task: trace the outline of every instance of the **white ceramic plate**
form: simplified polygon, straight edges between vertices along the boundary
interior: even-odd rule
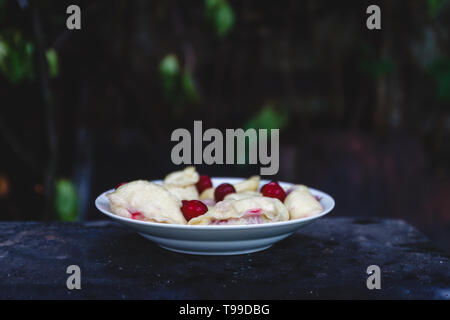
[[[105,194],[114,190],[109,190],[98,196],[95,202],[96,206],[101,212],[135,231],[144,237],[156,243],[166,249],[182,253],[208,255],[226,255],[250,253],[267,249],[275,243],[291,235],[299,228],[329,213],[334,207],[335,203],[333,198],[324,192],[310,188],[311,193],[320,198],[320,202],[324,208],[323,212],[317,215],[301,219],[253,225],[187,225],[167,224],[135,220],[119,216],[111,212],[109,202]],[[217,186],[223,183],[235,183],[244,180],[240,178],[212,178],[213,185]],[[283,182],[278,183],[284,188],[288,188],[294,184]],[[261,180],[261,186],[269,182],[269,180]],[[161,179],[151,182],[161,183]]]

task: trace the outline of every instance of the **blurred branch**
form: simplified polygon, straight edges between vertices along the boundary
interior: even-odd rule
[[[57,135],[54,120],[55,107],[50,87],[47,60],[45,55],[46,49],[45,51],[44,37],[41,24],[38,4],[38,0],[34,0],[31,4],[32,23],[36,44],[36,51],[37,73],[43,99],[45,111],[45,123],[46,127],[49,151],[49,156],[45,172],[44,180],[46,200],[45,220],[49,220],[53,217],[54,205],[54,193],[55,177],[57,165]]]

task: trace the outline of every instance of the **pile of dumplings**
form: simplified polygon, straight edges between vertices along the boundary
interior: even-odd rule
[[[305,185],[295,185],[285,190],[274,181],[260,188],[260,176],[253,176],[238,183],[213,186],[209,177],[198,173],[194,167],[190,166],[183,170],[170,173],[166,176],[161,184],[143,180],[139,180],[121,184],[112,192],[107,194],[112,212],[117,215],[132,219],[162,223],[197,225],[242,225],[259,224],[284,221],[303,218],[319,214],[324,210],[318,198],[314,197]]]

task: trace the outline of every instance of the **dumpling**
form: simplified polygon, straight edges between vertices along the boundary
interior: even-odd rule
[[[186,224],[186,220],[183,215],[180,209],[181,205],[181,201],[162,186],[154,183],[142,180],[138,180],[122,185],[113,192],[106,195],[110,201],[111,212],[123,217],[132,218],[135,214],[139,214],[143,216],[143,220],[147,220],[156,222],[178,224]]]
[[[177,171],[173,172],[167,175],[164,180],[164,185],[170,185],[180,187],[184,187],[194,185],[199,181],[199,175],[196,170],[194,166],[190,166],[183,169],[185,170]]]
[[[312,195],[307,187],[303,185],[295,185],[285,199],[284,203],[287,208],[289,212],[290,219],[296,219],[303,218],[311,216],[318,214],[324,210],[322,206],[318,200]]]
[[[199,195],[197,189],[194,185],[185,187],[181,187],[170,185],[165,185],[166,189],[180,200],[197,200],[199,199]]]
[[[237,200],[239,200],[253,197],[258,196],[262,196],[262,194],[258,192],[250,191],[246,191],[248,192],[235,193],[231,193],[227,195],[226,195],[224,199]]]
[[[236,191],[236,193],[251,192],[256,192],[259,188],[260,181],[260,177],[258,176],[252,176],[246,180],[236,183],[233,185]],[[209,188],[205,190],[200,194],[200,199],[214,199],[214,194],[215,188]]]
[[[174,195],[180,200],[195,200],[199,199],[199,195],[197,189],[195,185],[199,180],[199,175],[196,170],[194,166],[190,166],[182,170],[173,172],[166,176],[163,182],[166,189]]]
[[[289,214],[282,202],[274,198],[263,197],[258,195],[248,195],[238,199],[226,199],[219,202],[206,213],[189,221],[189,224],[194,225],[242,225],[268,223],[269,222],[285,221],[289,219]]]
[[[260,177],[258,176],[253,176],[248,179],[238,183],[234,184],[234,187],[237,193],[245,192],[250,191],[256,192],[258,190],[260,182]]]
[[[214,199],[214,190],[216,189],[212,188],[207,188],[209,189],[205,189],[200,195],[200,199]]]

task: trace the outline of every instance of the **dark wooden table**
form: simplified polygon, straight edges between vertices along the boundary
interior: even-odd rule
[[[81,224],[57,223],[48,224],[13,222],[0,223],[0,299],[45,299],[49,298],[68,299],[128,298],[161,299],[279,299],[355,298],[450,299],[450,280],[449,255],[440,250],[417,230],[400,220],[365,220],[353,218],[323,218],[311,224],[267,250],[258,253],[234,256],[197,256],[175,253],[162,249],[128,229],[109,221],[90,222]],[[70,275],[65,272],[69,265],[78,265],[81,270],[81,290],[69,290],[65,283]],[[381,270],[381,289],[369,290],[365,284],[369,275],[365,272],[369,265],[378,265]]]

